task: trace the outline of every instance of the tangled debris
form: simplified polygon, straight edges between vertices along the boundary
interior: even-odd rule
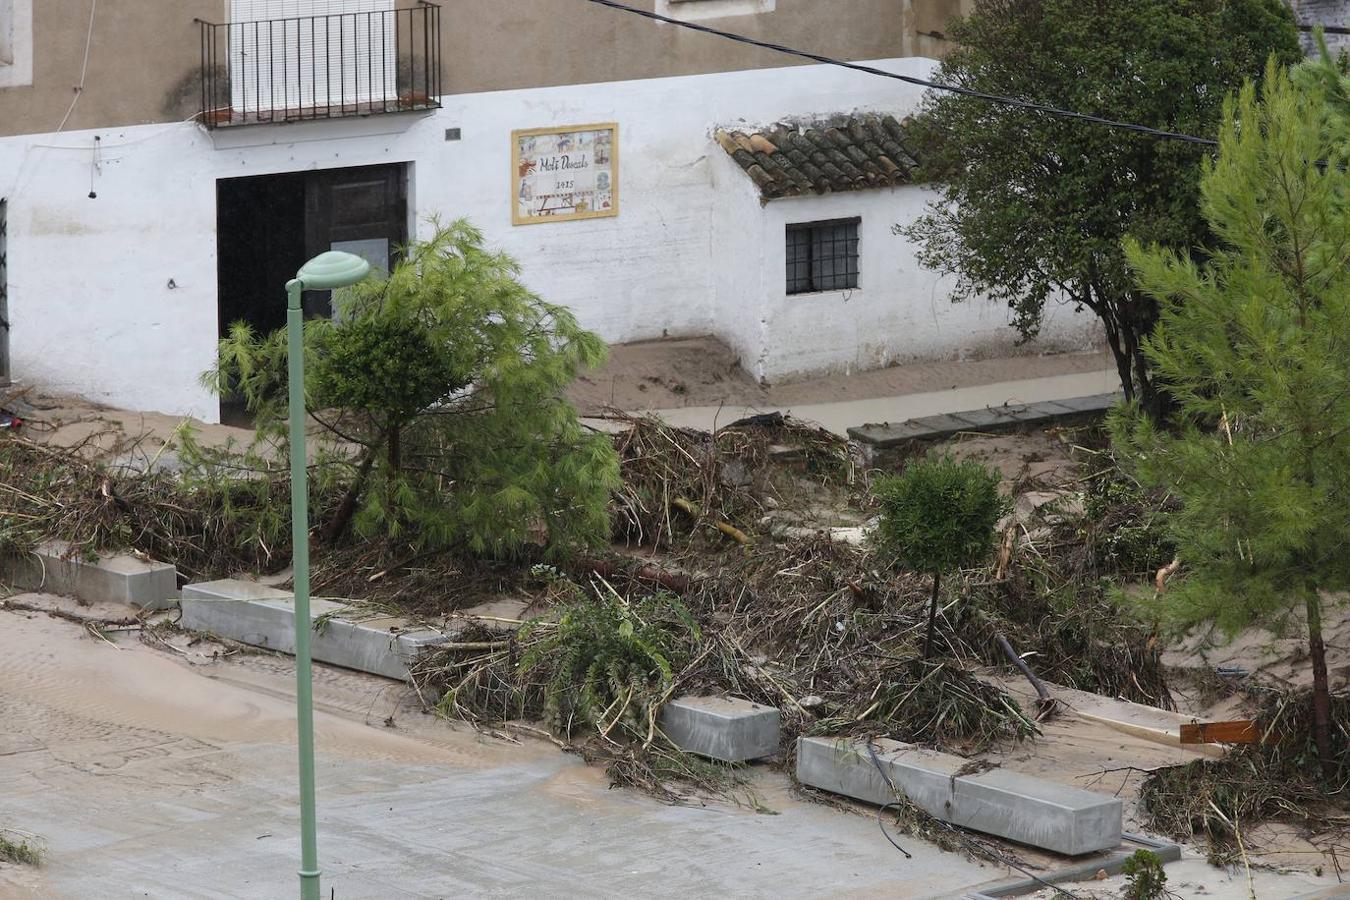
[[[774,413],[742,420],[710,433],[693,429],[672,427],[654,418],[613,417],[627,426],[615,439],[623,485],[612,503],[615,539],[631,545],[676,549],[691,545],[706,552],[711,543],[695,539],[700,536],[713,537],[696,527],[705,523],[740,544],[749,543],[749,534],[766,514],[783,507],[801,507],[812,493],[844,495],[859,482],[856,466],[846,441],[822,429]]]
[[[1350,696],[1334,696],[1332,710],[1334,759],[1331,778],[1324,780],[1312,734],[1312,705],[1310,691],[1270,693],[1256,722],[1262,739],[1255,743],[1233,746],[1221,760],[1200,760],[1154,771],[1144,783],[1140,796],[1141,808],[1151,829],[1183,840],[1202,835],[1209,844],[1213,860],[1231,862],[1243,851],[1242,840],[1252,847],[1246,829],[1268,821],[1288,822],[1326,842],[1346,833],[1350,815]]]
[[[266,572],[289,560],[288,511],[289,488],[282,479],[183,479],[169,472],[112,466],[83,452],[96,435],[72,447],[48,446],[12,435],[0,441],[0,554],[25,553],[46,539],[68,542],[73,554],[87,556],[126,551],[174,562],[180,572],[196,580],[239,571]]]
[[[1035,734],[1036,726],[1008,695],[970,674],[979,665],[1007,666],[996,636],[1004,635],[1051,681],[1165,705],[1169,699],[1153,636],[1110,598],[1103,581],[1109,567],[1084,516],[1059,515],[1050,522],[1011,522],[998,563],[946,579],[938,660],[917,660],[929,594],[926,579],[891,571],[859,535],[873,512],[866,491],[868,474],[845,440],[779,415],[740,421],[711,434],[630,417],[615,438],[624,481],[611,506],[614,535],[642,556],[613,552],[546,569],[528,556],[491,561],[451,550],[426,555],[391,541],[317,545],[313,558],[315,594],[367,601],[415,615],[440,615],[500,595],[525,596],[539,615],[517,631],[478,624],[418,663],[413,674],[420,690],[443,713],[490,728],[524,720],[543,721],[569,746],[606,762],[616,778],[674,800],[671,778],[697,790],[737,791],[734,771],[688,758],[666,742],[655,725],[660,703],[678,693],[730,693],[783,709],[786,762],[799,733],[887,737],[968,754]],[[79,453],[12,439],[0,443],[0,546],[12,552],[56,536],[89,553],[131,549],[174,562],[191,579],[276,569],[288,562],[286,484],[281,471],[253,470],[241,477],[120,470],[86,459]],[[336,501],[336,493],[315,498],[316,509]],[[830,535],[843,525],[853,533],[847,541]]]

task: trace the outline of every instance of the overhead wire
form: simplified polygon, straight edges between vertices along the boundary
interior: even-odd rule
[[[91,6],[82,65],[79,83],[74,89],[74,93],[71,102],[55,132],[59,134],[63,131],[83,94],[85,87],[95,22],[98,0],[91,0]]]
[[[951,93],[996,104],[1042,113],[1060,118],[1152,136],[1158,138],[1208,146],[1218,146],[1217,140],[1065,109],[1045,104],[1000,95],[888,71],[869,65],[842,60],[671,17],[613,0],[582,0],[596,5],[724,39],[824,64],[900,81],[934,90]]]

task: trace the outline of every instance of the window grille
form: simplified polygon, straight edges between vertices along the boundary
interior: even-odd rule
[[[786,260],[787,294],[797,294],[854,289],[858,287],[859,268],[858,237],[859,218],[851,219],[788,225],[786,235]]]

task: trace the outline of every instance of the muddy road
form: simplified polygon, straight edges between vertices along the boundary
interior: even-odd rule
[[[325,897],[356,898],[565,895],[582,897],[837,896],[935,897],[1003,876],[1003,872],[913,842],[909,861],[884,842],[873,819],[794,800],[780,775],[763,775],[759,789],[776,816],[715,803],[699,808],[672,808],[630,791],[610,790],[603,773],[539,740],[509,743],[422,715],[409,689],[382,679],[319,666],[316,681],[320,847]],[[77,625],[32,612],[0,611],[0,824],[41,835],[48,859],[40,870],[0,864],[0,897],[273,898],[295,895],[298,852],[291,659],[251,653],[212,660],[213,645],[150,647],[132,631],[93,636]]]

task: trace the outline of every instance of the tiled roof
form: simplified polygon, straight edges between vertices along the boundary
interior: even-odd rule
[[[803,124],[779,124],[772,129],[748,133],[719,129],[714,135],[718,143],[754,181],[764,199],[893,186],[912,182],[919,162],[906,138],[905,127],[894,116],[856,115]]]

